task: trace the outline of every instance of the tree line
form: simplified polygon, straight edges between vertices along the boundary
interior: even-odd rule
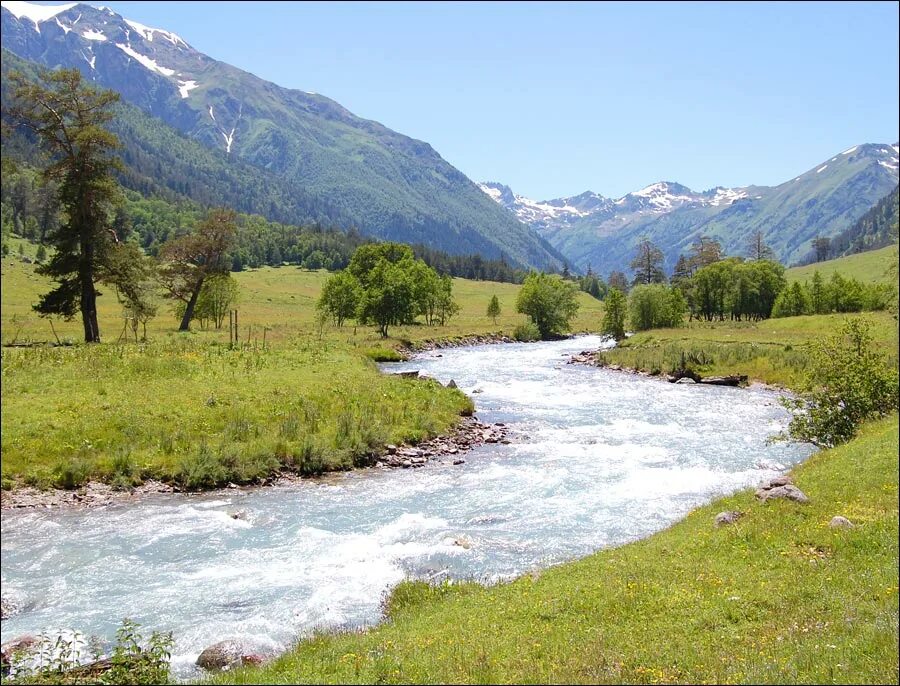
[[[748,238],[744,256],[726,256],[718,240],[700,235],[693,243],[688,253],[679,256],[670,278],[666,278],[661,250],[648,239],[640,241],[631,265],[634,275],[630,287],[618,278],[616,287],[609,286],[605,299],[606,309],[602,326],[603,332],[620,339],[625,336],[626,322],[634,331],[682,325],[684,319],[706,321],[755,321],[775,317],[887,309],[895,296],[895,289],[888,285],[867,284],[835,273],[827,284],[816,271],[811,284],[787,283],[784,266],[774,259],[774,253],[764,240],[762,233],[757,231]]]

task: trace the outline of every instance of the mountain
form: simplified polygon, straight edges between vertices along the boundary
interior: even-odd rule
[[[289,187],[317,199],[343,222],[349,219],[365,233],[382,238],[424,244],[456,254],[478,253],[490,258],[504,257],[523,266],[553,267],[562,263],[559,254],[535,233],[486,198],[472,182],[438,155],[429,144],[401,135],[376,122],[359,118],[336,102],[318,94],[283,88],[201,53],[177,34],[128,20],[109,9],[80,4],[45,6],[2,0],[0,14],[3,47],[22,58],[49,67],[76,68],[98,85],[118,91],[125,101],[227,158],[267,172]],[[289,217],[295,224],[307,217]]]
[[[719,239],[728,254],[744,254],[747,237],[759,229],[782,261],[791,263],[806,255],[815,236],[834,236],[845,230],[898,184],[898,145],[870,144],[851,147],[792,180],[774,187],[714,188],[700,193],[673,182],[662,181],[614,200],[589,191],[575,197],[535,201],[516,194],[508,187],[493,181],[479,184],[482,191],[521,220],[527,222],[579,268],[591,267],[604,273],[629,265],[637,242],[648,236],[664,253],[669,271],[679,256],[701,234]]]
[[[883,198],[848,229],[831,239],[829,254],[832,258],[836,258],[878,249],[897,242],[898,238],[898,224],[900,224],[900,186],[895,186],[892,192]],[[815,261],[815,252],[813,252],[805,262]]]

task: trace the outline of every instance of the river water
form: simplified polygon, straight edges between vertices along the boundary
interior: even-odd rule
[[[477,447],[456,467],[449,458],[414,470],[365,470],[292,485],[191,495],[158,495],[134,505],[85,510],[2,512],[2,595],[24,603],[25,611],[2,622],[2,641],[27,632],[74,630],[110,639],[124,616],[136,620],[146,629],[173,630],[176,641],[172,666],[178,676],[191,676],[193,662],[204,647],[224,638],[242,639],[262,650],[281,650],[312,628],[352,627],[378,622],[383,594],[403,578],[473,578],[490,583],[642,537],[668,526],[702,503],[758,482],[804,459],[813,449],[800,445],[766,445],[766,438],[784,427],[788,417],[771,391],[668,384],[663,381],[565,363],[568,355],[603,344],[600,338],[590,336],[556,342],[481,346],[434,351],[410,362],[384,366],[388,372],[415,369],[446,383],[451,378],[475,400],[479,420],[509,424],[512,444]]]

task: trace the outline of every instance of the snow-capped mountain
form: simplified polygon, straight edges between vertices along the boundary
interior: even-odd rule
[[[515,193],[508,186],[495,182],[484,182],[478,184],[482,191],[513,213],[516,217],[542,232],[551,232],[569,225],[579,224],[586,218],[599,222],[611,219],[621,221],[628,217],[665,214],[683,207],[718,207],[748,196],[748,190],[718,187],[701,193],[696,192],[678,183],[662,181],[655,183],[616,199],[611,199],[590,191],[571,197],[537,201]]]
[[[537,234],[489,200],[466,176],[446,162],[431,146],[354,115],[338,103],[322,95],[283,88],[197,51],[187,39],[169,30],[150,27],[124,17],[110,9],[81,3],[49,6],[11,0],[1,0],[2,47],[14,55],[46,67],[76,68],[98,85],[118,91],[124,100],[227,158],[242,161],[276,176],[280,185],[295,188],[335,210],[331,220],[343,226],[355,225],[364,233],[378,237],[424,244],[456,254],[479,254],[495,259],[502,256],[521,266],[550,267],[560,265],[563,259]],[[278,220],[303,222],[307,217],[288,218]]]
[[[609,209],[613,206],[611,201],[589,191],[577,196],[538,202],[514,193],[509,187],[495,182],[478,183],[482,191],[511,212],[519,219],[539,230],[543,230],[569,223],[576,219],[582,218]]]
[[[483,192],[537,230],[578,267],[605,270],[620,269],[630,261],[636,243],[646,235],[659,244],[670,267],[696,236],[706,233],[719,239],[729,254],[741,254],[748,234],[760,229],[782,260],[790,262],[804,256],[816,235],[831,236],[843,231],[898,184],[898,145],[866,144],[847,149],[793,179],[775,187],[714,188],[700,193],[675,182],[661,181],[613,200],[589,191],[574,197],[535,201],[515,193],[508,187],[495,182],[478,184]]]

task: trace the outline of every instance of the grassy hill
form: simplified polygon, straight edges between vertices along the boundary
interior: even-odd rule
[[[842,276],[855,278],[863,282],[880,283],[897,283],[898,246],[894,244],[880,249],[861,253],[800,267],[795,267],[787,270],[786,276],[790,282],[797,281],[805,281],[811,279],[814,272],[818,270],[823,277],[827,279],[835,272],[840,272]],[[893,266],[894,272],[889,271]]]

